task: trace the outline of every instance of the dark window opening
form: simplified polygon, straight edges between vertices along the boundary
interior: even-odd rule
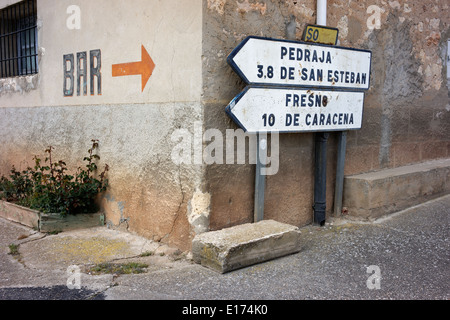
[[[36,0],[25,0],[0,10],[0,78],[12,77],[17,76],[33,74],[38,73],[37,20],[37,11]]]

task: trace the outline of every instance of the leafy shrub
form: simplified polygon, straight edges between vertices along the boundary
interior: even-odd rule
[[[3,176],[0,179],[0,191],[2,191],[1,199],[12,202],[47,213],[60,213],[60,215],[94,212],[97,210],[95,199],[98,194],[106,190],[109,181],[105,178],[106,173],[110,167],[106,164],[98,179],[94,177],[97,167],[95,161],[101,158],[93,152],[98,148],[98,140],[92,140],[92,146],[88,151],[88,156],[84,157],[83,161],[87,162],[84,167],[79,167],[74,175],[67,174],[68,169],[65,162],[61,160],[57,162],[52,161],[52,153],[53,147],[49,146],[45,151],[47,155],[42,166],[42,160],[37,155],[33,159],[35,163],[34,168],[29,167],[21,172],[12,167],[9,179]]]

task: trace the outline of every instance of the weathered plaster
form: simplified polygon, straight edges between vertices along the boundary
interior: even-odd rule
[[[44,156],[43,152],[47,146],[51,145],[55,148],[54,157],[66,161],[69,168],[74,171],[82,164],[82,160],[90,146],[90,139],[99,139],[99,169],[106,163],[111,167],[108,176],[110,186],[102,201],[102,206],[109,224],[113,226],[127,225],[128,230],[142,234],[152,239],[179,246],[184,249],[188,249],[190,245],[191,229],[186,213],[189,200],[193,198],[195,193],[202,189],[203,167],[198,165],[182,166],[175,164],[171,158],[171,151],[176,143],[171,140],[172,132],[181,126],[192,130],[191,120],[202,121],[202,107],[197,103],[167,103],[165,104],[146,104],[64,107],[0,108],[0,175],[7,175],[14,163],[19,170],[33,165],[32,156],[37,155]]]
[[[209,230],[209,225],[210,203],[211,197],[209,193],[204,193],[198,190],[196,190],[188,204],[188,208],[187,213],[189,223],[193,227],[193,231],[197,234],[205,232]]]

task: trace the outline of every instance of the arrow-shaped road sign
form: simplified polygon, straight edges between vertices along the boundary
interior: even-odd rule
[[[124,63],[120,64],[116,64],[112,65],[112,77],[135,75],[141,75],[142,91],[143,91],[155,67],[155,65],[153,61],[144,46],[142,44],[141,49],[141,61],[137,62]]]
[[[227,61],[233,69],[247,84],[256,85],[261,85],[306,87],[337,88],[351,90],[365,90],[369,89],[371,59],[371,51],[357,49],[301,42],[250,36],[239,44],[228,57]]]
[[[277,88],[247,87],[243,92],[233,99],[226,109],[227,114],[246,131],[251,133],[262,132],[312,132],[341,131],[361,128],[362,121],[364,92],[349,92],[329,91],[288,88]]]

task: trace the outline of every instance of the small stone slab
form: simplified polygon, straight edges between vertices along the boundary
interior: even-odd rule
[[[59,214],[52,213],[47,214],[11,203],[1,200],[0,201],[0,217],[10,220],[35,229],[41,232],[58,232],[95,227],[104,225],[104,214],[100,212],[96,213],[85,213],[74,215],[68,215],[63,217]]]
[[[192,248],[193,260],[197,263],[210,268],[219,272],[224,273],[240,268],[259,263],[300,251],[300,232],[299,228],[291,225],[282,223],[272,220],[264,220],[259,222],[240,225],[224,229],[217,231],[207,232],[197,235],[192,242]]]
[[[7,219],[32,228],[38,229],[40,216],[38,211],[23,207],[6,201],[0,200],[0,217]]]
[[[85,213],[74,215],[67,215],[63,217],[59,214],[45,214],[41,213],[39,223],[39,231],[48,233],[53,232],[57,232],[66,231],[89,228],[95,227],[103,225],[104,218],[102,213]]]

